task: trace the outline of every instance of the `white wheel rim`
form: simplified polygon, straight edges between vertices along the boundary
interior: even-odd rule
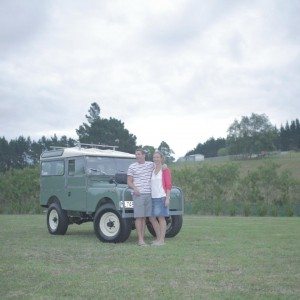
[[[59,217],[57,212],[54,208],[53,211],[52,209],[49,215],[49,225],[51,230],[53,231],[57,230],[59,222]]]
[[[100,220],[99,227],[100,227],[100,231],[106,236],[108,237],[112,237],[116,235],[119,231],[120,227],[120,222],[118,218],[115,213],[110,212],[106,212],[108,213],[103,214]]]

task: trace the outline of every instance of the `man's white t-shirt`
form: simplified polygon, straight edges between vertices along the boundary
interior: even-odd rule
[[[128,169],[127,175],[133,177],[133,182],[141,194],[150,194],[151,192],[151,177],[154,166],[154,164],[155,163],[146,161],[146,162],[141,164],[141,163],[136,162],[130,165]]]

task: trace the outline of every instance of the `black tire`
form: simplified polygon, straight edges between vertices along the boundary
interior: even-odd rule
[[[166,237],[169,238],[176,236],[180,231],[182,226],[183,220],[182,215],[173,215],[168,218],[167,223]]]
[[[58,203],[52,203],[49,207],[47,213],[47,225],[49,233],[55,235],[64,235],[66,232],[68,228],[68,217],[66,211],[63,210]]]
[[[119,213],[112,204],[105,204],[99,208],[96,213],[94,219],[94,230],[97,237],[101,242],[118,243],[123,242],[127,240],[131,232],[132,226],[132,219],[124,218]]]
[[[183,219],[182,220],[182,215],[173,215],[169,217],[166,217],[167,226],[166,233],[166,238],[170,238],[176,236],[179,232],[181,230]],[[148,231],[150,232],[152,236],[156,237],[156,235],[152,225],[150,221],[147,221],[146,223]]]

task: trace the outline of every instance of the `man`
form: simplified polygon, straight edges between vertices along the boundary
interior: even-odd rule
[[[129,187],[133,189],[134,212],[135,222],[135,226],[137,231],[138,237],[138,246],[146,246],[144,239],[145,227],[145,223],[146,217],[150,217],[152,213],[151,190],[151,177],[154,166],[154,163],[152,162],[145,161],[145,157],[146,153],[143,149],[137,149],[135,153],[136,157],[136,162],[130,165],[128,169],[127,176],[127,183]]]

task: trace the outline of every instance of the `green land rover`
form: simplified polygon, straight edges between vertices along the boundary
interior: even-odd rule
[[[135,162],[135,155],[118,151],[112,146],[85,144],[79,144],[75,147],[69,148],[53,147],[53,150],[44,151],[40,158],[41,169],[40,184],[41,189],[40,198],[41,206],[47,208],[47,226],[50,234],[59,235],[65,234],[70,224],[81,224],[85,222],[93,222],[96,236],[103,242],[125,242],[134,228],[133,207],[131,192],[127,185],[127,170],[130,164]],[[167,219],[167,228],[166,237],[174,237],[180,230],[182,225],[183,203],[183,193],[178,187],[172,187],[170,205],[170,215]],[[149,221],[147,227],[151,234],[156,235]]]

